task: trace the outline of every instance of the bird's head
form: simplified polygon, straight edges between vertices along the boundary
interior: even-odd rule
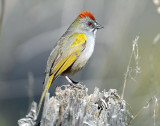
[[[103,26],[96,22],[94,15],[90,12],[85,10],[86,11],[82,11],[77,18],[73,23],[71,26],[71,27],[79,30],[85,32],[90,32],[95,34],[98,28],[99,29],[103,28]]]

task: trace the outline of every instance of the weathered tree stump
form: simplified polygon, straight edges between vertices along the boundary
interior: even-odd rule
[[[63,90],[61,87],[57,87],[55,92],[55,96],[50,97],[49,93],[46,94],[45,101],[41,118],[40,126],[126,126],[127,124],[126,104],[124,100],[120,99],[120,98],[115,89],[110,89],[108,92],[104,91],[100,92],[98,88],[95,88],[94,92],[92,94],[88,95],[88,90],[86,87],[85,90],[80,89],[71,87],[65,87]],[[19,126],[34,126],[37,122],[33,120],[35,115],[36,109],[36,104],[34,101],[32,104],[31,110],[28,115],[24,118],[19,120],[18,122]]]

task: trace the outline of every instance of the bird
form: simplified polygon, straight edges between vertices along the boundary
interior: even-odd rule
[[[96,34],[97,30],[103,28],[103,26],[99,24],[96,20],[94,16],[90,11],[84,10],[78,16],[74,21],[69,27],[67,30],[58,41],[52,50],[48,58],[46,69],[45,73],[46,73],[45,79],[44,82],[44,87],[39,104],[36,113],[36,119],[38,115],[45,96],[51,85],[54,80],[61,75],[63,76],[67,79],[70,84],[74,84],[77,83],[67,76],[72,75],[76,73],[82,69],[90,58],[94,50]]]

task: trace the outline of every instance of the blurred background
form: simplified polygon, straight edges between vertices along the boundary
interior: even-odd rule
[[[139,125],[143,126],[160,125],[159,116],[160,105],[158,105],[159,101],[160,79],[160,0],[79,0],[0,0],[0,81],[0,126],[17,126],[17,120],[23,117],[27,114],[30,105],[33,100],[38,102],[40,98],[42,90],[46,63],[51,50],[57,41],[82,10],[89,10],[94,14],[98,22],[104,26],[104,29],[98,31],[97,34],[95,49],[93,55],[83,70],[72,77],[74,80],[84,82],[90,93],[93,92],[95,85],[101,90],[108,90],[111,88],[117,89],[118,93],[121,94],[124,81],[124,76],[127,70],[129,60],[132,50],[133,41],[136,37],[136,35],[140,36],[138,43],[139,52],[138,65],[140,68],[140,72],[136,76],[135,72],[136,64],[133,58],[131,63],[129,75],[125,92],[124,98],[132,108],[132,114],[136,114],[146,103],[151,97],[156,96],[157,100],[155,99],[151,100],[149,106],[141,113],[139,117],[132,121],[131,125],[135,126]],[[67,84],[67,82],[63,77],[59,77],[50,88],[50,92],[53,94],[56,86]]]

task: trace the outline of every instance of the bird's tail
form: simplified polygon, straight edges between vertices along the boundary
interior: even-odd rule
[[[39,114],[41,107],[42,104],[47,91],[48,91],[54,79],[54,75],[52,73],[52,75],[47,77],[46,75],[44,86],[45,84],[44,89],[42,93],[40,101],[36,112],[36,116],[35,119],[36,117],[35,121],[36,120]]]

